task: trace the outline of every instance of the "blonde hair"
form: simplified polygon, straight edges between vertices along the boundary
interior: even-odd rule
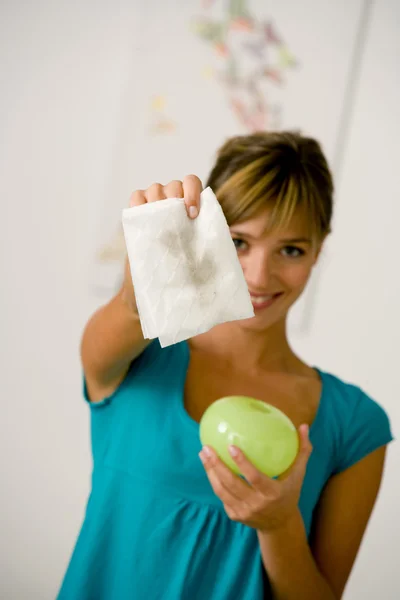
[[[229,225],[244,221],[255,216],[267,207],[272,207],[270,228],[287,226],[295,213],[300,210],[306,218],[310,228],[311,235],[318,240],[323,239],[331,230],[333,195],[333,185],[332,176],[325,157],[318,142],[297,132],[261,132],[250,135],[233,137],[226,141],[217,153],[217,159],[206,183],[215,191]]]

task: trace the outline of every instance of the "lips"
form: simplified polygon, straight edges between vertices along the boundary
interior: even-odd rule
[[[262,304],[271,300],[274,296],[274,295],[255,296],[251,294],[250,294],[252,302],[256,303],[257,304]]]
[[[250,292],[251,301],[254,309],[266,308],[272,305],[275,300],[282,294],[281,292],[274,294],[268,294],[262,295],[258,294],[254,294]]]

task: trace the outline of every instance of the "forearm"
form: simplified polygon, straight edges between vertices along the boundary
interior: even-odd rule
[[[303,522],[299,510],[286,527],[269,532],[258,532],[259,541],[263,563],[268,575],[273,593],[274,600],[337,600],[328,583],[319,571],[312,555],[308,542]]]
[[[81,344],[81,352],[82,362],[85,373],[99,381],[106,383],[114,378],[141,353],[151,340],[144,340],[139,317],[137,312],[134,308],[126,299],[122,290],[107,304],[100,308],[90,319],[84,331]]]

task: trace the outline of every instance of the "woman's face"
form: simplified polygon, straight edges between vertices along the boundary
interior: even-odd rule
[[[242,223],[234,224],[230,227],[231,235],[234,242],[250,294],[256,318],[247,319],[243,322],[248,327],[259,330],[265,329],[285,318],[289,309],[300,296],[305,287],[317,258],[322,244],[311,239],[305,220],[301,215],[295,215],[289,226],[283,229],[270,231],[266,229],[271,209],[266,209],[263,213]]]

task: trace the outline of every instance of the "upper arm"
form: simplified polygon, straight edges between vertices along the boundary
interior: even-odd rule
[[[330,479],[325,487],[315,511],[311,540],[311,549],[318,568],[330,585],[337,597],[341,597],[353,565],[370,517],[379,491],[383,473],[386,450],[386,446],[382,446],[349,468],[335,475]]]
[[[84,393],[85,399],[93,405],[102,404],[105,400],[109,401],[116,393],[126,380],[132,381],[132,378],[137,376],[138,374],[143,373],[148,369],[155,368],[156,362],[161,355],[161,348],[157,340],[151,340],[149,344],[147,340],[146,347],[142,350],[140,354],[127,365],[119,370],[111,380],[111,378],[106,382],[100,382],[90,377],[85,371],[84,376]]]
[[[92,403],[100,403],[106,398],[112,396],[114,393],[124,380],[131,366],[128,364],[113,378],[107,381],[107,383],[99,382],[95,377],[91,377],[85,372],[85,381],[86,385],[85,388],[88,401]]]

